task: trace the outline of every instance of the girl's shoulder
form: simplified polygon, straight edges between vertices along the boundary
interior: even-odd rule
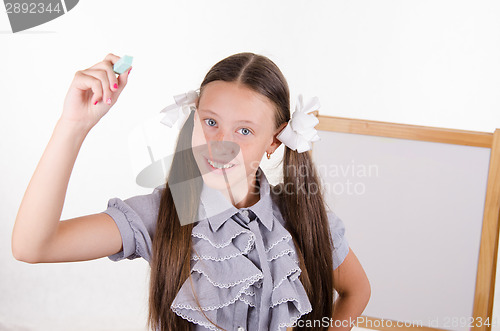
[[[139,217],[151,233],[155,228],[161,200],[162,194],[165,188],[165,183],[154,188],[152,192],[147,194],[139,195],[131,197],[123,201],[127,204],[137,213]]]

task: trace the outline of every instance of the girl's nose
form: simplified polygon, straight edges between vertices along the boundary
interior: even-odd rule
[[[215,136],[214,139],[214,140],[219,141],[223,141],[224,139],[224,137],[229,137],[229,135],[222,130],[218,130],[218,131]]]
[[[238,154],[239,150],[239,145],[232,141],[230,132],[222,130],[218,130],[212,137],[212,141],[208,144],[210,152],[213,154],[212,157],[219,158],[221,161],[224,160],[228,161],[233,158]]]

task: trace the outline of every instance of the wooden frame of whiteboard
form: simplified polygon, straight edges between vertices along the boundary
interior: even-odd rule
[[[491,148],[483,221],[481,233],[479,257],[476,278],[473,309],[473,315],[474,321],[484,320],[488,319],[492,324],[492,315],[499,240],[500,210],[500,129],[495,129],[494,133],[441,128],[356,119],[320,115],[317,110],[312,113],[320,120],[315,128],[319,131],[329,131],[414,140],[452,144]],[[384,325],[381,319],[363,315],[364,319],[371,323],[358,324],[358,326],[368,328],[365,324],[374,325]],[[401,328],[408,330],[416,329],[423,330],[443,330],[429,327],[410,326]],[[480,330],[491,330],[491,326],[483,325],[474,328]],[[382,327],[376,328],[370,325],[370,329],[381,330],[391,330],[396,328]]]

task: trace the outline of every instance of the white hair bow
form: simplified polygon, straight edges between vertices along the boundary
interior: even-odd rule
[[[165,115],[160,121],[161,123],[166,125],[170,127],[175,126],[179,130],[180,130],[189,116],[192,109],[195,105],[197,99],[199,95],[199,89],[195,91],[191,90],[186,93],[181,94],[174,96],[175,103],[166,107],[159,112],[161,113],[165,113]]]
[[[295,110],[289,122],[276,138],[281,141],[288,147],[293,150],[297,150],[298,154],[310,150],[312,146],[311,142],[321,140],[314,128],[319,122],[318,118],[312,114],[308,114],[315,110],[319,109],[320,105],[318,97],[314,97],[310,99],[304,104],[302,95],[299,94]]]

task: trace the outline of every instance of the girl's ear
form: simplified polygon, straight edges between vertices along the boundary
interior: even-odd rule
[[[273,141],[270,147],[274,148],[273,149],[273,152],[280,146],[282,142],[278,139],[277,138],[277,137],[286,126],[289,123],[287,122],[283,123],[282,123],[278,129],[276,131],[273,137]]]
[[[288,123],[289,122],[285,122],[280,125],[280,126],[276,131],[274,135],[274,139],[278,141],[277,137],[286,126]]]

